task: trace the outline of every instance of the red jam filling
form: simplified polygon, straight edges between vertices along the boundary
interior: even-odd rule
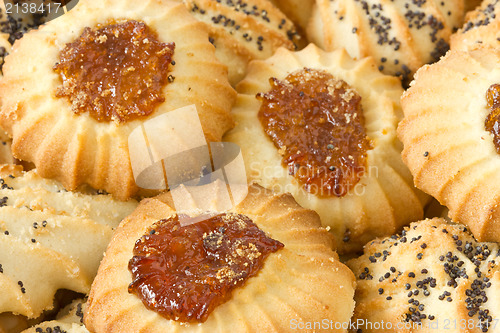
[[[303,186],[306,191],[321,196],[344,196],[358,183],[366,165],[367,150],[371,148],[364,125],[364,118],[359,94],[344,81],[335,79],[332,75],[324,71],[304,68],[289,75],[282,81],[275,78],[270,79],[272,89],[268,92],[256,95],[262,102],[258,117],[266,133],[272,140],[282,156],[282,163],[288,170]]]
[[[256,275],[263,266],[268,255],[282,248],[283,244],[266,236],[247,216],[236,214],[222,214],[214,216],[207,216],[204,221],[184,226],[180,225],[178,216],[159,221],[143,236],[136,242],[133,252],[134,256],[129,262],[129,269],[132,273],[133,281],[129,287],[129,292],[137,295],[146,307],[157,312],[168,319],[184,322],[204,322],[216,307],[230,299],[233,290],[243,285],[247,279]]]
[[[157,105],[163,102],[162,88],[168,81],[169,65],[171,64],[175,46],[173,43],[163,43],[159,41],[155,32],[144,23],[131,20],[114,24],[100,25],[95,29],[85,28],[80,37],[75,41],[66,45],[59,55],[59,61],[53,68],[62,77],[62,85],[56,91],[56,97],[66,97],[70,100],[73,112],[77,114],[87,112],[95,119],[99,121],[109,121],[113,120],[124,122],[151,114]]]

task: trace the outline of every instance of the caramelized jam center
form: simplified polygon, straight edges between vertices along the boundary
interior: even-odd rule
[[[295,176],[307,192],[322,196],[343,196],[358,183],[366,165],[366,151],[371,148],[366,134],[360,96],[344,81],[335,79],[332,75],[324,71],[305,68],[289,75],[282,81],[275,78],[270,79],[272,89],[266,93],[259,93],[256,97],[262,101],[258,117],[265,131],[272,140],[282,156],[282,164],[288,168],[289,174]]]
[[[500,84],[493,84],[488,88],[486,95],[487,104],[490,112],[485,121],[485,129],[494,135],[493,141],[497,152],[500,154]]]
[[[136,242],[133,252],[134,256],[129,262],[129,269],[134,277],[128,291],[137,295],[146,307],[157,312],[166,318],[183,322],[204,322],[215,308],[229,299],[233,290],[244,284],[247,279],[256,275],[263,266],[264,261],[269,254],[283,248],[283,244],[266,236],[247,216],[236,214],[223,214],[215,216],[208,216],[201,222],[185,226],[180,225],[178,216],[159,221]]]
[[[169,66],[171,62],[175,47],[174,43],[162,43],[158,39],[156,34],[145,23],[130,20],[124,22],[99,26],[95,29],[85,28],[80,37],[72,43],[67,44],[60,54],[58,63],[52,68],[62,77],[62,85],[56,90],[56,96],[69,98],[73,111],[77,114],[87,112],[95,119],[99,121],[108,121],[113,120],[124,122],[151,114],[159,103],[163,102],[162,88],[168,81]]]

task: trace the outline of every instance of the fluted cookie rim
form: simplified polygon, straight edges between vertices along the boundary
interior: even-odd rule
[[[127,199],[138,191],[132,172],[128,149],[128,134],[144,121],[184,106],[196,104],[207,141],[220,141],[222,134],[233,125],[230,109],[236,94],[227,81],[227,68],[216,59],[213,45],[208,41],[208,29],[192,17],[182,3],[168,0],[153,0],[103,1],[89,0],[81,2],[71,11],[36,30],[32,30],[14,44],[12,52],[5,64],[5,74],[0,84],[3,92],[0,96],[2,107],[0,114],[0,124],[13,138],[13,151],[17,158],[34,162],[42,176],[59,180],[68,190],[73,190],[83,183],[87,183],[96,188],[105,190],[121,200]],[[55,97],[54,91],[61,83],[59,75],[52,70],[61,50],[81,34],[84,28],[116,19],[128,19],[144,22],[155,31],[162,42],[174,42],[176,46],[173,59],[176,65],[170,65],[172,78],[162,89],[165,100],[153,113],[144,118],[120,124],[98,122],[87,114],[73,115],[68,99]]]
[[[386,225],[390,230],[386,234],[392,234],[408,223],[423,216],[423,206],[427,197],[414,190],[410,173],[403,164],[400,157],[401,144],[396,138],[396,126],[402,115],[399,105],[399,99],[403,91],[397,78],[379,73],[373,58],[354,60],[342,49],[331,52],[326,52],[311,44],[303,50],[294,52],[281,48],[268,60],[251,62],[247,76],[237,87],[238,97],[232,112],[238,125],[225,136],[224,140],[236,143],[242,148],[248,178],[265,187],[277,190],[278,193],[290,192],[301,205],[307,208],[316,210],[321,217],[324,226],[329,226],[335,234],[339,252],[359,251],[367,241],[380,235],[380,225]],[[349,194],[341,198],[318,199],[314,196],[303,193],[294,183],[281,164],[281,156],[263,129],[257,117],[260,104],[254,97],[257,92],[267,92],[271,87],[268,80],[271,76],[282,80],[287,74],[303,67],[326,70],[339,79],[343,79],[361,95],[367,133],[373,144],[373,149],[367,151],[367,171],[358,183],[364,189],[369,188],[364,184],[369,181],[374,190],[371,195],[370,203],[383,200],[386,208],[382,211],[374,208],[367,212],[362,211],[366,202],[355,201],[355,196]],[[373,164],[377,166],[377,177],[383,171],[386,178],[384,184],[388,186],[397,183],[397,188],[405,190],[403,197],[409,195],[408,204],[396,213],[385,194],[381,186],[374,183],[376,177],[369,177],[370,169]],[[365,228],[359,224],[370,220],[373,225],[357,232],[358,237],[365,237],[353,242],[351,237],[346,243],[346,229],[333,223],[333,219],[337,219],[337,223],[350,220],[350,228]],[[273,169],[267,177],[261,170],[270,164]],[[387,190],[388,194],[396,202],[403,198]],[[350,212],[340,211],[342,203],[349,200],[345,207],[351,207]],[[334,210],[339,210],[338,216],[333,218],[331,216]],[[388,170],[384,161],[391,157]],[[375,235],[369,235],[369,229]],[[377,223],[371,216],[376,216]]]

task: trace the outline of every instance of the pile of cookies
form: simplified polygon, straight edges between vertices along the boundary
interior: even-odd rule
[[[39,332],[322,332],[500,332],[500,172],[500,2],[496,0],[300,0],[44,0],[33,2],[22,0],[0,6],[0,250],[0,333]],[[54,4],[64,6],[65,14],[56,18],[33,11],[45,10]]]

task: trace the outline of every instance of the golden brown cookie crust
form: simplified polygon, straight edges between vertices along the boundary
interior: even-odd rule
[[[150,225],[175,213],[170,207],[172,203],[169,193],[150,199],[145,199],[134,213],[122,222],[109,246],[90,294],[85,320],[88,330],[96,332],[159,332],[196,330],[202,332],[226,331],[243,332],[279,332],[289,330],[291,319],[301,322],[319,320],[325,318],[342,322],[349,320],[354,304],[352,298],[354,289],[352,272],[337,260],[337,256],[330,248],[333,240],[326,230],[320,227],[319,218],[314,212],[301,208],[290,195],[275,195],[259,186],[254,185],[249,188],[249,196],[231,211],[249,216],[269,237],[284,243],[285,247],[267,258],[263,267],[256,276],[249,279],[241,288],[235,289],[230,300],[218,306],[203,324],[182,324],[173,320],[167,320],[153,311],[146,309],[139,298],[126,290],[133,278],[127,268],[135,241],[141,237]]]
[[[304,45],[305,40],[299,36],[293,23],[279,10],[266,0],[248,0],[243,3],[231,1],[189,0],[183,0],[188,9],[196,19],[207,24],[211,43],[216,47],[216,55],[220,62],[228,66],[229,82],[234,86],[245,76],[248,63],[254,59],[265,59],[271,56],[280,46],[293,50]]]
[[[35,170],[24,173],[19,165],[0,165],[0,286],[2,293],[0,300],[0,313],[10,312],[32,318],[39,317],[43,311],[52,309],[54,305],[54,296],[58,289],[66,289],[82,293],[87,293],[96,274],[100,260],[115,228],[122,219],[135,209],[138,203],[132,200],[128,202],[115,201],[110,195],[96,195],[68,192],[56,181],[41,178]]]
[[[495,0],[485,0],[477,8],[466,15],[465,22],[462,28],[452,35],[450,39],[450,45],[452,50],[466,50],[486,46],[497,48],[500,48],[500,3]]]
[[[326,50],[333,50],[344,47],[353,58],[360,59],[367,56],[372,56],[381,70],[385,73],[391,75],[401,76],[407,84],[417,69],[424,64],[435,61],[448,50],[450,34],[462,25],[465,13],[464,0],[392,1],[365,1],[343,0],[338,1],[318,0],[315,5],[308,29],[308,39]]]

